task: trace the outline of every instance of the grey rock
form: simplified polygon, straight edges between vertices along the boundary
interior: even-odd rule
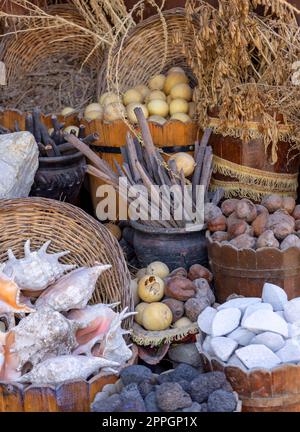
[[[252,339],[251,344],[257,344],[264,345],[268,348],[274,352],[275,352],[279,350],[284,346],[285,342],[282,336],[278,334],[270,332],[265,332],[256,336]]]
[[[196,402],[193,402],[191,406],[187,408],[185,408],[181,411],[184,412],[188,412],[186,413],[190,412],[192,413],[193,412],[202,412],[202,408],[201,405]]]
[[[226,362],[230,357],[236,348],[237,348],[238,344],[235,340],[225,337],[216,337],[211,339],[211,346],[214,353],[221,361]]]
[[[18,132],[17,133],[5,134],[0,136],[0,199],[19,198],[28,197],[29,194],[34,181],[35,174],[38,168],[39,164],[38,158],[39,154],[38,147],[34,137],[30,132]]]
[[[228,308],[221,310],[219,310],[213,320],[212,325],[212,337],[223,336],[229,334],[239,326],[241,315],[240,309],[236,308]]]
[[[253,305],[252,305],[247,308],[244,313],[243,316],[241,323],[241,325],[243,325],[247,317],[258,310],[266,310],[273,311],[273,308],[271,304],[265,303],[258,303]]]
[[[175,370],[169,373],[169,374],[171,378],[172,382],[177,382],[181,380],[185,380],[189,382],[196,378],[202,373],[202,369],[197,369],[188,364],[182,363],[174,369]]]
[[[138,388],[140,393],[143,398],[143,399],[151,392],[155,390],[155,388],[152,380],[144,380],[138,384]]]
[[[285,344],[283,348],[276,352],[276,354],[280,359],[283,363],[287,363],[291,362],[292,363],[296,363],[300,361],[300,346],[299,342],[295,339],[288,339]]]
[[[121,406],[121,399],[119,395],[118,394],[114,394],[100,401],[94,401],[91,406],[91,411],[94,412],[118,412]]]
[[[162,384],[168,382],[172,382],[172,377],[171,373],[162,373],[164,374],[160,374],[157,378],[157,384]]]
[[[147,395],[144,402],[146,407],[146,411],[149,412],[161,412],[160,408],[158,407],[156,397],[156,393],[153,391]]]
[[[280,334],[284,337],[288,337],[288,327],[286,321],[277,314],[271,311],[267,310],[258,310],[253,313],[245,319],[244,324],[243,322],[243,327],[251,331],[268,331]]]
[[[231,333],[227,335],[227,337],[232,339],[237,342],[238,345],[244,346],[248,345],[255,335],[256,334],[244,328],[240,327],[239,327]]]
[[[207,403],[202,403],[201,406],[201,412],[208,412],[208,408]]]
[[[280,364],[281,362],[280,358],[264,345],[253,344],[246,347],[241,348],[235,351],[235,353],[237,356],[244,364],[248,369],[257,368],[271,369],[276,366]]]
[[[209,285],[208,281],[206,279],[200,278],[202,279],[197,279],[193,281],[197,288],[195,297],[202,298],[206,298],[208,301],[209,305],[213,305],[215,302],[215,298],[214,294]]]
[[[211,393],[223,387],[227,381],[224,372],[208,372],[210,373],[203,374],[191,382],[190,394],[193,400],[199,403],[202,403],[206,401]]]
[[[154,377],[150,369],[144,366],[140,365],[133,365],[125,368],[121,370],[120,375],[121,380],[124,385],[125,386],[130,384],[133,383],[139,384],[141,382],[145,380],[150,380]]]
[[[236,407],[237,404],[236,399],[233,393],[223,390],[217,390],[211,394],[210,395],[207,402],[208,412],[231,412],[235,411]]]
[[[136,383],[132,383],[123,388],[123,389],[120,394],[121,404],[121,408],[120,406],[119,412],[146,412],[146,407],[142,397],[138,389],[138,387]]]
[[[284,307],[284,316],[287,321],[291,323],[294,323],[300,320],[300,302],[294,299],[294,300],[289,301]]]
[[[218,310],[221,310],[229,308],[237,308],[241,310],[242,312],[248,307],[251,305],[261,302],[261,298],[243,297],[238,297],[240,298],[235,298],[228,301],[227,301],[218,307]]]
[[[179,383],[178,384],[182,387],[185,392],[189,393],[190,391],[190,382],[186,380],[181,380],[177,382]]]
[[[196,368],[201,368],[202,370],[202,363],[201,358],[197,349],[195,343],[184,343],[180,344],[171,346],[168,352],[168,357],[173,361],[180,363],[185,363],[195,367]]]
[[[189,394],[184,391],[181,386],[177,383],[164,383],[157,387],[156,392],[156,399],[158,407],[163,411],[170,412],[180,409],[190,407],[192,404],[192,400]]]
[[[264,303],[268,303],[272,305],[274,311],[281,311],[283,310],[285,305],[288,301],[288,298],[286,293],[283,289],[276,285],[269,283],[265,283],[263,288],[262,295],[262,299]]]
[[[209,307],[207,307],[199,316],[197,321],[199,329],[203,332],[210,335],[212,332],[212,323],[217,313],[217,310],[213,308]]]

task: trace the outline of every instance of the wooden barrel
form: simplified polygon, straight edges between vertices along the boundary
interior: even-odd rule
[[[154,144],[161,149],[166,160],[169,155],[178,152],[188,152],[193,154],[194,150],[195,141],[201,137],[201,132],[199,127],[195,122],[183,123],[179,121],[169,121],[162,126],[153,122],[148,122]],[[100,157],[106,161],[115,169],[114,160],[121,164],[124,162],[121,154],[121,148],[126,144],[126,133],[133,132],[126,123],[121,120],[109,123],[98,120],[87,121],[80,118],[80,123],[85,125],[87,133],[98,133],[99,137],[98,141],[93,144],[92,148]],[[91,196],[95,213],[99,202],[97,195],[97,188],[103,184],[102,181],[90,175],[90,184]],[[136,127],[136,133],[140,133]]]
[[[237,367],[227,366],[216,359],[211,358],[206,354],[201,353],[200,355],[203,361],[205,371],[220,371],[224,372],[234,391],[238,392],[239,398],[242,402],[242,412],[300,412],[300,365],[288,364],[276,367],[271,370],[263,369],[255,369],[252,371],[243,370]]]
[[[213,273],[216,295],[218,302],[222,303],[232,294],[236,294],[248,297],[261,297],[264,283],[268,282],[279,286],[284,289],[290,299],[300,296],[300,252],[299,248],[293,247],[284,251],[274,248],[263,248],[256,250],[247,249],[243,250],[239,250],[231,245],[222,245],[218,242],[213,242],[208,233],[208,251],[209,263]]]

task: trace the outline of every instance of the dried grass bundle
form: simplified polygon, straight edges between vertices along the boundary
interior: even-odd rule
[[[257,135],[263,137],[266,147],[272,143],[273,162],[277,161],[277,146],[279,139],[291,140],[300,149],[300,86],[292,84],[293,65],[300,57],[300,31],[295,16],[296,8],[283,0],[219,0],[219,8],[215,9],[203,0],[188,0],[186,4],[187,22],[192,42],[187,50],[183,43],[182,49],[198,81],[198,89],[195,95],[200,124],[204,127],[211,125],[211,117],[218,117],[219,121],[215,129],[225,135],[239,133],[242,140],[249,140]],[[245,124],[248,122],[256,123],[256,131]],[[259,6],[263,12],[260,16],[256,11]]]

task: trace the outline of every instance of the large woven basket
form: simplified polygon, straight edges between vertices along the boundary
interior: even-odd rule
[[[149,18],[136,25],[126,38],[119,41],[110,51],[99,72],[98,78],[97,89],[98,96],[106,90],[108,84],[114,88],[122,92],[139,84],[146,84],[151,77],[157,74],[164,72],[173,66],[180,66],[184,68],[193,86],[197,83],[187,63],[184,53],[184,47],[189,45],[191,40],[189,33],[184,8],[176,8],[162,12],[162,15],[156,15]]]
[[[31,246],[33,250],[39,247],[48,240],[52,241],[49,248],[50,252],[69,250],[70,254],[62,258],[62,262],[76,264],[80,266],[93,266],[96,262],[111,264],[111,268],[103,273],[99,279],[91,303],[111,303],[120,302],[119,310],[129,306],[129,310],[133,310],[133,301],[130,289],[130,275],[121,249],[117,241],[104,226],[75,206],[57,201],[41,198],[25,198],[27,199],[0,200],[0,262],[4,262],[7,258],[7,250],[11,248],[17,257],[22,257],[24,252],[24,243],[27,239],[31,239]],[[126,328],[131,328],[132,319],[127,319]]]

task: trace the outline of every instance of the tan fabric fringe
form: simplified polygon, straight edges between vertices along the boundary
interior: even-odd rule
[[[140,346],[148,346],[157,347],[163,344],[167,343],[176,342],[180,341],[190,335],[198,334],[199,330],[197,323],[195,323],[189,326],[179,329],[171,329],[163,331],[156,331],[158,332],[144,330],[144,329],[136,324],[134,324],[132,333],[131,338],[133,342]]]

